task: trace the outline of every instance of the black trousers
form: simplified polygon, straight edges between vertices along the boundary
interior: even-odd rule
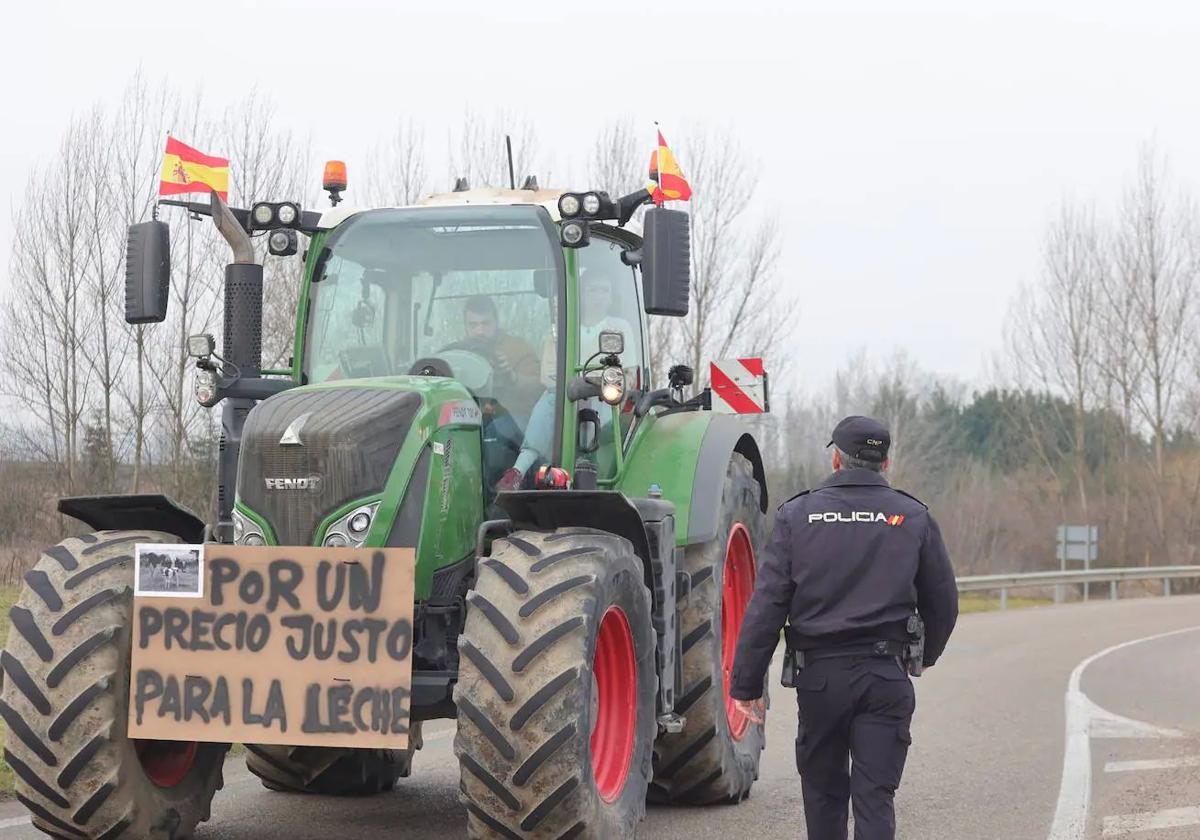
[[[855,840],[892,840],[895,836],[894,794],[900,782],[911,739],[910,724],[916,703],[912,683],[897,658],[841,657],[811,661],[796,677],[800,724],[796,747],[797,766],[800,773],[809,840],[846,840],[849,804],[852,799],[855,819]]]

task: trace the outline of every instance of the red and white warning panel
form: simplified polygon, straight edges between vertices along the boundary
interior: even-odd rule
[[[710,377],[713,411],[742,414],[763,413],[769,410],[765,370],[762,358],[746,358],[710,362]]]

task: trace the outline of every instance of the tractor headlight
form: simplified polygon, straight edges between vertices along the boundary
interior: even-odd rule
[[[581,204],[584,213],[590,216],[595,216],[600,212],[601,206],[601,201],[599,195],[595,193],[588,193],[583,196]]]
[[[252,219],[257,227],[264,228],[269,226],[275,218],[275,210],[271,204],[267,203],[257,203],[252,209]]]
[[[559,210],[561,218],[570,218],[578,215],[581,208],[581,203],[579,197],[574,194],[568,193],[561,196],[558,203]]]
[[[379,507],[379,501],[371,504],[361,506],[351,511],[331,524],[327,530],[324,545],[330,547],[361,546],[367,537]]]
[[[589,234],[586,222],[571,220],[563,223],[560,230],[560,236],[563,247],[576,248],[588,245]]]
[[[299,217],[299,209],[296,204],[289,202],[285,202],[278,205],[276,212],[276,216],[279,223],[286,226],[294,225]]]
[[[365,536],[370,527],[372,519],[370,512],[364,509],[356,512],[351,516],[348,522],[349,531],[352,535],[360,537]]]
[[[605,367],[601,377],[601,400],[610,405],[618,405],[624,397],[624,370],[618,367]]]
[[[197,400],[203,406],[210,407],[215,404],[217,395],[217,381],[215,372],[211,370],[201,369],[196,371],[194,382],[194,393]]]
[[[234,543],[253,546],[261,546],[266,544],[266,540],[261,528],[255,521],[244,515],[235,508],[232,512],[232,516],[234,535]]]

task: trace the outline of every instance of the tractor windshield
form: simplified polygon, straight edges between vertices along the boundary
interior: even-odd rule
[[[524,429],[533,406],[555,379],[558,349],[554,339],[562,279],[561,254],[550,218],[540,208],[529,206],[476,206],[373,210],[353,216],[330,234],[313,267],[304,367],[308,382],[404,374],[449,375],[464,384],[484,407],[502,409]]]

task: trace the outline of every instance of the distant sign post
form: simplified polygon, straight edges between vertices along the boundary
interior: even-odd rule
[[[1060,569],[1065,572],[1071,562],[1082,562],[1084,570],[1090,570],[1094,561],[1098,561],[1098,527],[1093,525],[1060,525],[1057,529],[1057,557],[1060,562]],[[1056,602],[1062,602],[1062,586],[1055,587],[1056,592],[1055,597]],[[1088,600],[1088,583],[1083,585],[1083,599]]]
[[[411,670],[414,570],[412,549],[210,546],[138,546],[139,588],[134,598],[133,649],[130,685],[129,736],[136,738],[344,747],[403,749],[408,745]]]

